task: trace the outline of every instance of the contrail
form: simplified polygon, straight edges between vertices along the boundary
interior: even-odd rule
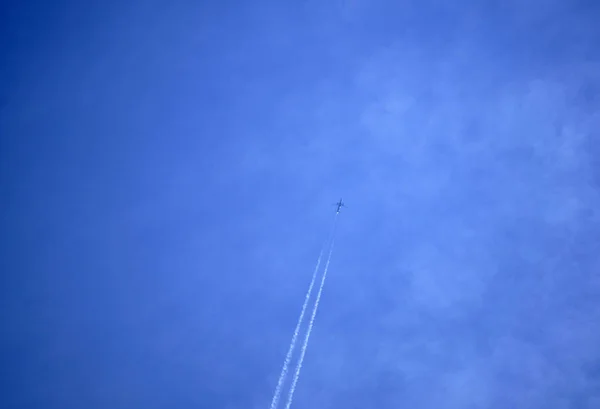
[[[320,285],[314,305],[312,313],[301,351],[292,383],[290,387],[287,403],[285,409],[290,409],[292,403],[293,397],[302,367],[304,358],[316,316],[322,292],[325,282],[334,244],[335,222],[337,219],[337,213],[335,218],[332,234],[330,249],[321,281]]]
[[[270,409],[276,409],[280,398],[282,387],[288,372],[289,365],[296,343],[299,332],[314,285],[322,257],[324,248],[322,248],[317,261],[309,287],[305,296],[305,300],[295,329],[290,344],[280,375],[270,407]]]

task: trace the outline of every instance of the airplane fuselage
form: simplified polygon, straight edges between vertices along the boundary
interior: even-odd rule
[[[339,213],[341,209],[344,205],[343,201],[342,200],[341,198],[336,204],[337,206],[336,213]]]

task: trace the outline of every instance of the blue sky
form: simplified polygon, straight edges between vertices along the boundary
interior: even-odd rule
[[[333,202],[343,195],[348,207],[341,217],[328,278],[293,408],[600,408],[600,88],[600,8],[591,1],[309,1],[302,2],[105,2],[101,6],[72,1],[2,4],[0,31],[0,188],[1,230],[2,406],[9,408],[267,408],[318,253],[333,219]]]

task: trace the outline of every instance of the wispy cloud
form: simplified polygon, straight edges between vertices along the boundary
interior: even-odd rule
[[[574,36],[585,42],[584,30],[570,25],[577,21],[577,12],[567,13],[564,24],[548,22],[564,14],[569,7],[560,2],[538,7],[531,3],[506,5],[508,30],[520,30],[524,43],[513,52],[484,32],[481,39],[457,36],[444,46],[426,45],[414,40],[399,40],[365,55],[350,87],[343,87],[333,79],[324,80],[327,87],[286,97],[294,101],[280,116],[301,112],[307,126],[290,132],[296,136],[278,147],[269,146],[272,164],[303,183],[317,183],[325,174],[327,189],[338,182],[353,196],[355,209],[345,222],[364,238],[347,238],[353,245],[366,247],[372,239],[381,244],[375,257],[348,250],[334,268],[341,274],[330,283],[349,292],[342,300],[324,300],[322,321],[318,323],[303,385],[299,392],[298,405],[312,406],[320,402],[313,394],[325,387],[332,406],[371,405],[378,393],[385,395],[377,407],[397,407],[400,403],[417,402],[419,407],[592,407],[600,398],[598,375],[586,369],[600,360],[596,345],[600,345],[600,286],[597,277],[600,240],[600,196],[597,165],[599,116],[597,58],[581,54],[567,55],[560,48],[545,54],[540,51],[552,36]],[[403,276],[406,281],[390,287],[383,277]],[[380,276],[361,283],[368,288],[359,290],[353,283],[371,276]],[[339,167],[352,173],[350,177],[336,172]],[[529,48],[535,59],[522,58]],[[536,33],[535,23],[548,28]],[[385,376],[394,378],[386,389]]]
[[[21,33],[48,33],[48,43],[31,36],[31,47],[12,50],[7,104],[0,125],[11,138],[6,148],[10,203],[7,221],[19,233],[9,239],[8,265],[16,271],[6,297],[14,320],[10,342],[18,355],[23,396],[65,407],[76,398],[88,405],[116,397],[112,407],[159,405],[181,399],[182,406],[267,407],[283,358],[335,200],[342,195],[349,206],[341,216],[336,246],[294,404],[296,408],[340,407],[417,408],[592,408],[600,406],[600,77],[598,6],[565,1],[311,1],[291,5],[260,3],[239,6],[132,8],[103,13],[57,11],[60,21],[41,14],[27,24],[14,20],[10,38],[28,40]],[[72,384],[83,385],[75,398],[63,393]]]

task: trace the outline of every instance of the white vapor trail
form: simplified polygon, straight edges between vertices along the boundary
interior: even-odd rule
[[[334,237],[332,231],[331,245],[320,285],[314,305],[311,317],[309,322],[308,327],[302,347],[294,376],[289,392],[287,403],[285,409],[290,409],[292,403],[293,397],[302,367],[304,358],[316,316],[322,292],[325,282],[330,261],[334,243]],[[334,223],[334,232],[335,230],[335,221]],[[336,219],[337,221],[337,214]]]
[[[269,409],[275,409],[277,408],[281,393],[281,389],[287,375],[290,361],[296,344],[300,329],[314,285],[322,257],[324,248],[322,249],[317,261],[309,287],[305,296],[305,300],[295,329],[284,362],[271,404]]]

